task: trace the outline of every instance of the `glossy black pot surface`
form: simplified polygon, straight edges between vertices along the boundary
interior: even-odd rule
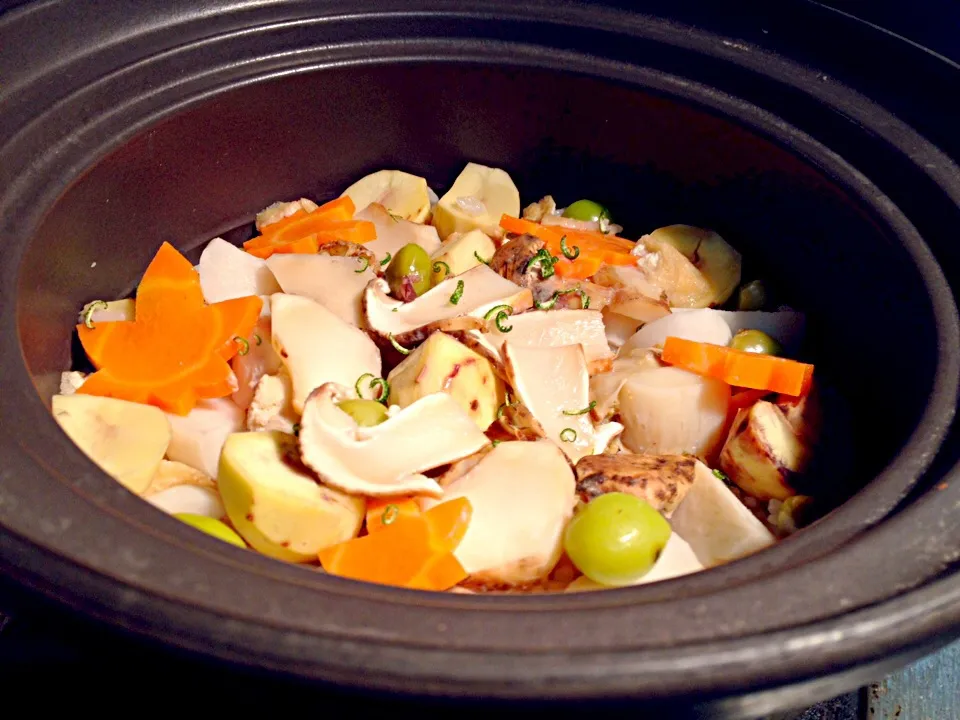
[[[230,662],[345,686],[441,696],[539,700],[635,698],[746,716],[831,695],[960,633],[960,487],[951,476],[956,443],[947,436],[956,406],[960,345],[954,290],[960,173],[950,156],[892,113],[827,72],[784,58],[796,36],[776,18],[758,17],[747,38],[713,17],[713,33],[651,3],[648,15],[610,5],[565,3],[293,2],[255,5],[207,2],[46,4],[0,17],[0,304],[0,423],[0,568],[22,586],[139,636]],[[306,195],[325,201],[363,173],[383,167],[407,168],[443,189],[468,159],[509,169],[527,203],[549,192],[565,201],[583,195],[605,199],[632,236],[675,221],[714,227],[744,253],[748,275],[769,277],[783,301],[807,311],[811,333],[805,351],[833,392],[828,440],[813,480],[841,505],[812,527],[764,553],[703,574],[631,590],[559,596],[487,597],[423,594],[347,582],[279,563],[199,536],[137,499],[97,470],[62,434],[46,409],[60,372],[71,363],[71,328],[84,301],[128,293],[162,240],[189,252],[217,233],[244,240],[254,212],[277,199]],[[819,29],[825,38],[855,32],[835,18]],[[793,23],[811,22],[811,7],[797,3]],[[916,50],[915,68],[934,61]]]

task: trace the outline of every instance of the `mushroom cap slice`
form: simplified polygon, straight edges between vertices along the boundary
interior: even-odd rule
[[[683,500],[693,483],[696,459],[690,456],[619,453],[614,455],[604,454],[582,457],[576,465],[577,489],[581,500],[588,502],[601,495],[611,492],[623,492],[641,498],[657,510],[669,516]]]
[[[272,342],[292,380],[294,393],[292,403],[295,410],[301,414],[307,396],[323,383],[332,382],[351,387],[362,374],[370,373],[376,377],[381,374],[381,357],[377,347],[367,334],[343,320],[332,311],[310,298],[294,295],[276,294],[271,297],[272,319]]]
[[[707,568],[734,560],[760,550],[774,543],[775,537],[764,525],[708,467],[698,461],[695,466],[694,482],[688,493],[671,518],[671,525],[691,546],[700,562]]]
[[[444,492],[435,480],[420,473],[467,457],[489,444],[489,440],[453,398],[444,393],[426,395],[373,427],[360,427],[349,415],[338,408],[336,403],[355,396],[347,387],[328,382],[313,391],[304,406],[299,437],[302,460],[326,484],[352,494],[376,496],[407,494],[421,494],[438,497]]]
[[[460,275],[447,278],[411,302],[404,303],[389,296],[389,284],[380,278],[369,283],[364,293],[363,308],[365,318],[371,331],[385,340],[392,336],[401,346],[420,341],[436,330],[448,331],[485,328],[484,314],[493,307],[503,304],[510,305],[517,312],[532,306],[531,292],[505,279],[485,265],[480,265]],[[450,301],[462,282],[462,292],[455,305]]]
[[[367,256],[357,257],[339,256],[321,253],[312,255],[288,253],[273,255],[265,261],[285,293],[307,297],[319,303],[334,313],[342,320],[356,327],[365,327],[362,311],[362,295],[369,281],[376,277],[376,269]]]
[[[446,486],[442,499],[422,501],[425,508],[459,497],[469,498],[472,508],[471,520],[464,536],[454,553],[475,584],[495,586],[527,584],[547,576],[561,557],[563,532],[572,513],[575,502],[575,485],[573,473],[562,453],[549,440],[531,442],[505,441],[489,452],[468,472]]]
[[[593,283],[616,290],[608,308],[611,312],[631,318],[641,323],[650,322],[670,314],[670,308],[659,284],[653,283],[638,267],[605,265],[593,277]]]
[[[518,347],[507,341],[503,347],[504,365],[515,393],[547,437],[555,442],[573,463],[583,456],[602,452],[613,438],[624,428],[617,423],[607,423],[598,428],[594,427],[589,406],[589,379],[584,351],[581,345],[569,345],[557,347]]]
[[[484,337],[490,344],[499,350],[508,339],[512,345],[520,347],[554,347],[580,344],[583,349],[588,368],[601,366],[612,359],[606,337],[602,314],[597,310],[565,309],[559,310],[526,312],[509,318],[505,324],[511,328],[507,333],[501,332],[493,324]]]
[[[369,221],[374,224],[377,236],[375,240],[365,243],[364,246],[376,256],[378,263],[396,254],[399,249],[410,243],[418,244],[430,255],[442,245],[435,227],[393,217],[385,207],[378,203],[372,203],[354,214],[356,219]]]

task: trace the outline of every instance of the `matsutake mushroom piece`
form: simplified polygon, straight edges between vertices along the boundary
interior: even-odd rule
[[[575,483],[573,473],[563,455],[554,444],[545,439],[533,442],[504,441],[489,452],[470,470],[446,486],[441,499],[422,501],[425,508],[460,497],[468,498],[472,508],[471,519],[464,536],[454,553],[470,577],[468,582],[496,588],[528,584],[546,577],[558,562],[562,552],[562,535],[575,505]]]
[[[442,495],[442,489],[435,480],[421,473],[469,456],[489,444],[489,440],[452,397],[441,392],[423,397],[374,426],[362,427],[336,405],[341,401],[354,398],[353,392],[345,387],[327,383],[316,389],[304,404],[299,437],[302,460],[326,484],[352,494],[379,496],[406,494]]]
[[[503,347],[504,366],[512,387],[523,406],[528,409],[541,435],[554,441],[572,462],[577,462],[581,457],[602,452],[623,429],[621,424],[609,422],[595,429],[589,404],[589,377],[583,348],[579,345],[540,348],[518,347],[507,341]]]
[[[500,331],[496,324],[491,323],[489,332],[485,333],[485,339],[499,351],[507,341],[517,347],[555,347],[578,344],[582,346],[588,368],[592,372],[610,369],[613,357],[608,345],[602,315],[598,310],[564,310],[530,311],[503,320],[501,325],[507,332]]]
[[[421,342],[436,330],[459,331],[484,328],[486,324],[483,318],[486,312],[499,305],[509,305],[516,313],[532,306],[531,292],[505,279],[485,265],[480,265],[458,276],[446,279],[412,301],[404,303],[389,296],[389,284],[381,279],[371,281],[364,292],[363,306],[364,316],[371,331],[385,340],[392,338],[401,345],[409,345]]]
[[[756,552],[774,543],[775,537],[764,525],[708,467],[698,461],[695,466],[694,482],[687,495],[671,517],[671,525],[690,545],[701,563],[706,567],[722,564]]]
[[[319,303],[331,311],[342,320],[356,327],[365,327],[362,311],[362,295],[368,283],[376,277],[375,267],[366,255],[353,257],[324,254],[288,254],[273,254],[266,262],[285,293],[307,297]]]
[[[627,493],[643,499],[655,509],[669,516],[683,500],[693,483],[696,459],[690,456],[619,453],[615,455],[603,454],[583,457],[576,464],[577,490],[582,502],[588,502],[601,495],[611,492]]]
[[[374,224],[377,238],[364,244],[365,248],[374,253],[379,264],[396,254],[399,249],[410,243],[418,244],[429,254],[434,252],[442,245],[435,227],[393,217],[385,207],[378,203],[372,203],[355,214],[355,219],[369,221]]]
[[[640,323],[648,323],[670,314],[670,308],[665,298],[663,289],[657,284],[651,281],[643,272],[632,266],[605,265],[592,277],[595,284],[614,289],[613,299],[608,306],[609,311],[618,315],[628,317]]]
[[[358,377],[367,372],[378,378],[381,372],[381,357],[377,347],[367,334],[343,320],[333,312],[314,300],[296,295],[276,294],[271,297],[272,319],[272,342],[290,376],[293,386],[293,407],[298,413],[302,413],[306,398],[314,389],[328,381],[352,387]]]

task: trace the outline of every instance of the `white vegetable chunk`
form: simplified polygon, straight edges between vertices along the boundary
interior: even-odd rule
[[[381,373],[381,360],[379,350],[367,334],[345,321],[316,301],[298,295],[276,294],[271,297],[272,315],[272,343],[293,381],[293,408],[301,414],[305,400],[314,389],[329,381],[352,388],[359,376],[367,372],[378,378]]]
[[[284,293],[307,297],[321,304],[346,322],[357,327],[364,327],[361,304],[363,292],[369,282],[376,277],[373,267],[365,264],[365,259],[358,257],[335,256],[324,254],[275,254],[265,261],[277,279]]]
[[[710,309],[698,309],[685,312],[676,312],[644,325],[621,348],[621,353],[628,353],[638,349],[645,349],[662,346],[667,337],[672,336],[692,341],[726,346],[732,338],[732,333],[727,323],[718,311]]]
[[[442,499],[422,501],[425,508],[460,497],[466,497],[472,505],[471,519],[464,536],[454,554],[475,582],[492,585],[522,585],[545,577],[555,566],[562,552],[562,534],[575,505],[575,482],[573,474],[562,453],[548,439],[531,442],[503,442],[487,454],[474,468],[445,488]]]
[[[775,540],[773,535],[714,473],[706,466],[698,461],[692,487],[671,518],[672,528],[687,540],[700,562],[708,568],[749,555],[773,544]]]
[[[243,429],[244,411],[228,398],[218,398],[201,401],[185,416],[166,413],[171,429],[171,439],[166,456],[171,460],[181,462],[202,472],[211,477],[216,477],[221,450],[228,436]]]
[[[219,237],[211,240],[202,253],[197,268],[204,297],[207,303],[216,303],[226,300],[255,295],[268,295],[279,291],[279,285],[264,261],[248,253]]]
[[[673,367],[663,367],[631,375],[624,383],[618,397],[621,420],[624,426],[622,441],[625,447],[634,452],[645,452],[657,454],[693,454],[703,458],[712,456],[720,448],[731,393],[730,386],[718,380],[705,377]]]

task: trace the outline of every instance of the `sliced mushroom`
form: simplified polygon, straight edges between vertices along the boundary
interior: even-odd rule
[[[386,260],[388,255],[394,256],[401,247],[411,243],[419,245],[430,255],[440,247],[440,238],[435,227],[393,217],[385,207],[377,203],[372,203],[355,214],[355,219],[373,222],[378,238],[363,245],[376,256],[378,264]]]
[[[242,409],[249,407],[258,383],[264,375],[276,373],[282,366],[282,361],[272,344],[272,326],[270,296],[261,297],[263,301],[263,308],[252,333],[247,338],[247,347],[232,358],[230,363],[236,377],[238,389],[233,393],[232,399]]]
[[[276,430],[292,434],[298,417],[292,405],[293,391],[292,381],[287,373],[282,371],[275,375],[264,375],[258,382],[246,415],[246,430],[251,431],[263,431]]]
[[[602,312],[605,328],[607,341],[611,351],[616,352],[626,343],[629,338],[633,336],[642,325],[635,319],[613,312],[607,306]]]
[[[274,254],[266,262],[285,293],[311,298],[331,311],[344,321],[356,327],[365,328],[362,310],[362,295],[368,283],[376,277],[378,266],[368,253],[356,256],[322,254]]]
[[[484,337],[498,352],[506,341],[517,347],[555,347],[578,344],[582,345],[588,368],[607,368],[612,356],[607,343],[602,315],[596,310],[569,310],[530,311],[503,320],[503,327],[509,327],[508,332],[502,332],[491,322],[489,331]]]
[[[614,296],[608,307],[609,311],[631,318],[639,323],[647,323],[668,315],[670,311],[663,289],[650,280],[638,267],[605,265],[592,277],[595,284],[614,289]]]
[[[511,384],[517,396],[541,428],[544,436],[554,441],[573,463],[585,455],[603,452],[611,440],[623,430],[623,425],[610,422],[595,429],[589,406],[589,377],[583,348],[579,345],[540,348],[520,347],[508,342],[503,346],[504,365]]]
[[[525,287],[531,287],[542,279],[540,273],[536,268],[530,269],[529,265],[534,256],[545,247],[544,241],[531,235],[521,235],[510,240],[501,246],[494,255],[490,262],[490,268],[506,279],[518,285]]]
[[[568,309],[589,309],[597,311],[605,309],[614,299],[617,292],[613,289],[585,280],[575,280],[554,275],[549,278],[535,283],[532,287],[535,302],[542,304],[547,303],[553,310]]]
[[[604,454],[582,457],[576,465],[577,491],[582,501],[587,502],[605,493],[620,492],[631,494],[642,499],[659,511],[669,516],[676,508],[686,495],[693,482],[696,459],[692,457],[681,455],[658,455],[622,453],[614,455]]]
[[[592,377],[590,381],[590,393],[591,401],[596,401],[595,414],[601,418],[605,418],[613,414],[618,407],[620,391],[629,378],[636,374],[662,367],[655,353],[646,351],[635,351],[627,354],[622,353],[613,362],[610,370]]]
[[[443,493],[437,481],[421,473],[467,457],[489,444],[489,440],[452,397],[441,392],[423,397],[376,426],[360,427],[349,415],[338,408],[336,403],[355,396],[348,388],[328,382],[312,392],[304,406],[299,437],[302,460],[326,484],[352,494],[376,496],[403,494],[422,494],[437,497]]]
[[[687,495],[673,514],[670,525],[690,544],[698,559],[706,568],[734,560],[760,550],[774,543],[775,537],[765,526],[708,467],[698,461],[695,466],[694,482]]]
[[[497,305],[508,305],[518,312],[529,308],[532,303],[530,291],[504,279],[485,265],[480,265],[459,276],[448,278],[411,302],[404,303],[389,296],[389,287],[385,280],[375,280],[368,285],[363,295],[363,310],[366,321],[371,331],[386,342],[392,336],[399,344],[406,346],[420,342],[436,330],[461,331],[485,328],[484,314]]]
[[[455,554],[475,585],[522,585],[546,577],[561,557],[563,531],[572,513],[575,501],[573,473],[562,453],[548,440],[534,442],[503,442],[486,454],[474,468],[448,485],[440,499],[423,501],[425,508],[460,497],[468,498],[472,507],[471,520]]]
[[[792,486],[792,478],[806,469],[812,454],[812,446],[798,435],[797,431],[781,408],[769,402],[761,400],[737,413],[726,442],[720,455],[720,468],[747,494],[762,500],[784,500],[797,493]],[[794,410],[794,419],[797,424],[802,415],[799,410]]]
[[[327,382],[334,382],[351,387],[362,374],[369,373],[377,377],[381,374],[381,360],[379,351],[367,334],[345,321],[316,301],[298,295],[276,294],[271,297],[272,317],[272,343],[293,381],[293,408],[301,414],[305,400],[312,390]]]

